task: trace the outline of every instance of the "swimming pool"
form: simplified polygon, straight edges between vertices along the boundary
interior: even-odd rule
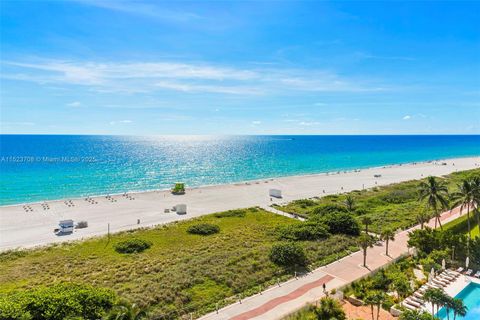
[[[480,284],[471,283],[463,289],[456,297],[463,300],[464,304],[468,307],[468,311],[466,317],[459,317],[457,316],[456,320],[476,320],[480,319]],[[443,320],[447,319],[447,315],[446,310],[442,307],[436,316]],[[454,312],[450,311],[450,319],[453,319],[453,313]]]

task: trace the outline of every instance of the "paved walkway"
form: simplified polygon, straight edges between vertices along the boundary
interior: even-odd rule
[[[363,255],[361,251],[356,252],[330,264],[319,268],[304,276],[292,279],[277,286],[272,287],[263,292],[226,307],[218,311],[202,316],[201,320],[245,320],[249,319],[262,320],[269,320],[280,319],[294,311],[299,309],[309,303],[315,302],[324,295],[322,286],[325,282],[328,291],[339,288],[368,274],[372,271],[385,266],[393,260],[409,253],[407,244],[409,232],[420,227],[416,226],[408,230],[397,233],[395,241],[389,242],[389,256],[386,256],[384,243],[377,244],[367,252],[367,261],[368,269],[363,267]],[[459,208],[443,213],[441,218],[442,224],[460,217]],[[434,218],[427,224],[434,228]]]
[[[298,215],[293,214],[282,211],[270,206],[264,205],[259,207],[261,208],[272,213],[273,213],[291,218],[300,220],[301,221],[305,221],[306,219]]]

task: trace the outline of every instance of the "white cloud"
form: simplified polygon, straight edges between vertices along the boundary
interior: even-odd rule
[[[258,120],[254,120],[256,121],[252,121],[251,123],[253,126],[260,125],[262,122]]]
[[[120,120],[118,121],[112,121],[111,120],[110,125],[123,124],[128,124],[134,122],[130,120]]]
[[[91,90],[102,93],[120,92],[132,94],[137,93],[148,93],[167,90],[191,93],[207,93],[237,95],[280,94],[288,92],[373,92],[387,90],[382,86],[374,85],[355,79],[349,79],[331,72],[307,69],[263,68],[249,69],[200,63],[186,63],[161,61],[153,62],[111,62],[107,63],[58,60],[39,60],[35,62],[5,61],[1,64],[8,66],[9,72],[2,72],[2,78],[23,81],[37,82],[41,85],[57,86],[74,85],[84,86]],[[317,106],[323,105],[317,102]]]
[[[406,115],[401,119],[406,120],[410,120],[412,117],[410,115]]]
[[[302,121],[298,123],[301,126],[313,126],[318,125],[321,123],[314,121],[315,122],[307,121]]]
[[[79,101],[75,101],[73,102],[67,103],[67,106],[72,107],[80,107],[82,105]]]

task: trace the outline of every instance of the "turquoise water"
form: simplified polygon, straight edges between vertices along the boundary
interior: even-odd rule
[[[185,182],[189,186],[197,186],[228,183],[256,179],[352,169],[453,157],[480,155],[480,136],[184,136],[137,137],[121,136],[30,135],[0,135],[0,205],[103,194],[168,188],[177,181]]]
[[[456,297],[457,298],[462,299],[464,303],[467,307],[468,311],[465,317],[461,317],[457,316],[457,320],[476,320],[480,319],[480,284],[471,283],[461,291]],[[440,319],[445,320],[447,319],[447,315],[446,311],[443,307],[437,315]],[[453,319],[453,312],[450,311],[449,316],[450,319]]]

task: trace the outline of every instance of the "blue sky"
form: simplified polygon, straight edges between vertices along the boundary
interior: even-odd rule
[[[79,0],[75,1],[1,1],[1,101],[0,125],[2,133],[113,134],[445,134],[480,134],[480,2],[443,1],[405,2],[318,1],[168,2]]]

